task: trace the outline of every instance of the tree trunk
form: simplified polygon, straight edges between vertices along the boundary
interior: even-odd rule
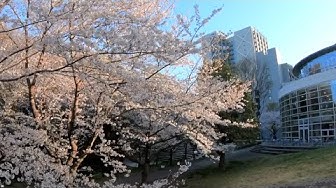
[[[150,166],[149,161],[148,161],[144,163],[143,168],[142,174],[141,179],[142,177],[141,181],[141,184],[147,183],[148,181],[149,172]]]
[[[188,160],[188,143],[185,143],[185,145],[184,150],[185,148],[184,155],[184,160]]]
[[[225,152],[220,151],[219,154],[220,155],[219,166],[217,166],[221,169],[224,169],[225,165]]]
[[[36,80],[35,75],[33,80],[29,80],[31,79],[27,78],[28,91],[28,95],[30,106],[31,107],[34,118],[36,120],[39,122],[41,115],[37,107],[36,102],[36,91],[35,78]]]
[[[28,95],[30,106],[31,107],[34,118],[37,122],[39,122],[41,117],[41,113],[39,111],[37,107],[36,100],[36,83],[37,75],[35,74],[33,78],[34,79],[31,79],[27,77],[26,80],[28,88]],[[26,47],[25,52],[25,69],[29,70],[29,63],[30,65],[29,58],[29,40],[28,27],[26,26],[24,27],[25,39],[25,43]],[[27,11],[26,16],[29,21],[29,13],[27,9]],[[30,2],[28,0],[28,7],[29,9],[29,4]],[[7,3],[10,1],[6,1]]]
[[[171,148],[170,151],[170,156],[169,163],[171,167],[173,164],[173,148]]]
[[[70,155],[68,159],[66,164],[69,166],[72,166],[75,158],[76,158],[76,157],[78,153],[78,147],[77,143],[78,141],[74,139],[70,139],[71,150]]]
[[[84,160],[87,156],[87,154],[82,155],[84,156],[79,157],[79,158],[73,165],[72,167],[71,165],[70,172],[73,176],[74,175],[77,173],[78,169]]]
[[[76,150],[71,151],[76,153],[71,153],[70,160],[66,161],[70,164],[67,165],[71,166],[71,174],[75,174],[82,163],[88,155],[88,154],[90,154],[85,151],[91,150],[92,146],[93,147],[96,140],[99,134],[100,130],[100,128],[97,128],[95,132],[95,133],[91,139],[89,143],[83,151],[85,152],[81,154],[75,162],[74,161],[75,157],[76,157],[78,152],[78,148],[77,143],[73,146],[71,147]]]
[[[150,146],[148,145],[146,145],[145,152],[145,161],[142,167],[143,169],[142,168],[141,184],[143,184],[148,182],[149,171],[150,167],[150,161],[149,156]]]
[[[71,153],[68,159],[67,164],[68,165],[73,165],[73,162],[76,157],[78,153],[78,147],[77,143],[78,141],[73,135],[74,130],[75,130],[77,114],[78,113],[79,93],[79,82],[80,82],[77,78],[74,67],[72,65],[72,74],[75,88],[74,89],[74,94],[71,109],[68,126],[68,138],[70,143],[71,149]]]
[[[193,160],[196,160],[196,156],[197,148],[196,146],[193,146],[193,155],[192,153],[193,157]]]

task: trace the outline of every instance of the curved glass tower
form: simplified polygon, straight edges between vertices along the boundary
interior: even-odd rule
[[[293,75],[299,78],[286,84],[281,88],[279,95],[280,97],[280,109],[282,128],[282,138],[287,140],[309,142],[316,140],[326,142],[335,140],[336,114],[336,45],[333,45],[312,54],[300,61],[293,69]]]

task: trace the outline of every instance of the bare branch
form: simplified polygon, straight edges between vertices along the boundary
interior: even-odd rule
[[[3,2],[0,2],[0,13],[1,11],[5,6],[9,4],[11,0],[3,0]]]

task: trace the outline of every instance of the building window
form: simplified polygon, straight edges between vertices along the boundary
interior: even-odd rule
[[[336,80],[333,80],[331,83],[331,89],[332,99],[335,104],[336,102]]]
[[[280,98],[280,110],[282,127],[284,139],[299,139],[302,137],[298,134],[299,130],[299,126],[300,122],[306,121],[309,126],[309,134],[310,138],[314,138],[320,139],[326,141],[334,140],[335,134],[335,126],[336,120],[335,116],[336,110],[336,81],[321,83],[318,85],[307,88],[294,91]],[[288,135],[295,136],[297,137],[288,137]]]

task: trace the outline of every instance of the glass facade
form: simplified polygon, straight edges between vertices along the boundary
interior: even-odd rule
[[[314,86],[297,90],[283,96],[280,100],[280,108],[282,128],[282,138],[294,141],[299,140],[306,142],[312,140],[331,141],[335,140],[335,125],[336,118],[335,114],[336,110],[336,80],[332,81],[324,82]]]
[[[307,77],[307,76],[322,72],[332,69],[336,68],[336,51],[334,51],[329,53],[328,53],[316,58],[309,62],[303,67],[302,66],[301,72],[299,76],[300,78]]]

